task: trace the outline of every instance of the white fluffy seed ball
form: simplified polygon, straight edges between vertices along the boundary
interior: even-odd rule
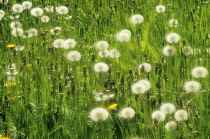
[[[162,111],[154,111],[152,114],[152,119],[158,121],[159,122],[164,121],[166,116],[165,115]]]
[[[81,58],[81,54],[77,51],[71,51],[68,55],[68,59],[71,61],[79,61]]]
[[[24,32],[23,29],[19,28],[16,28],[12,30],[12,35],[16,37],[18,37],[22,36]]]
[[[198,66],[200,67],[197,67],[193,68],[191,72],[192,76],[194,76],[196,78],[203,78],[207,76],[208,74],[208,70],[204,67]]]
[[[144,84],[146,88],[146,90],[149,90],[151,87],[151,85],[149,81],[147,80],[140,80],[138,83]]]
[[[165,6],[161,5],[157,5],[159,6],[156,6],[156,11],[159,13],[163,13],[165,10]]]
[[[120,42],[128,42],[129,41],[131,37],[130,33],[123,31],[124,32],[119,32],[116,36],[116,40]]]
[[[60,6],[59,8],[58,6],[57,12],[62,15],[68,14],[68,8],[65,6]]]
[[[22,5],[18,4],[14,4],[12,7],[12,11],[15,13],[22,13],[24,9],[23,9]]]
[[[117,49],[113,49],[111,50],[110,51],[110,55],[108,55],[112,58],[119,58],[120,57],[120,53]]]
[[[162,104],[160,108],[161,111],[166,114],[170,114],[174,112],[175,111],[175,107],[174,104],[170,103],[164,103],[166,104]]]
[[[134,117],[135,116],[135,112],[133,108],[127,107],[123,109],[122,108],[121,115],[122,117],[126,119],[130,119]]]
[[[38,36],[38,30],[34,28],[30,29],[29,29],[28,33],[29,37]]]
[[[45,23],[49,22],[50,18],[47,16],[42,16],[41,19],[41,21]]]
[[[180,39],[179,35],[176,33],[171,33],[166,36],[166,41],[169,43],[173,44],[174,43],[178,43],[178,42]]]
[[[25,0],[22,4],[22,7],[25,9],[31,9],[32,7],[32,2],[26,1]]]
[[[169,26],[172,27],[177,27],[179,23],[178,20],[174,19],[170,19],[172,20],[169,20]]]
[[[64,46],[64,40],[62,39],[56,39],[55,41],[54,39],[53,46],[56,48],[63,48]]]
[[[131,17],[131,22],[135,24],[140,24],[144,21],[144,17],[142,15],[138,14],[134,15]]]
[[[68,39],[64,41],[64,48],[66,49],[75,48],[76,44],[76,41],[73,39]]]
[[[198,92],[201,88],[201,84],[199,82],[195,81],[189,81],[184,84],[184,89],[186,92],[187,93],[191,93]]]
[[[38,17],[43,15],[43,10],[40,8],[33,8],[31,11],[31,15],[34,15],[32,16]]]
[[[163,55],[168,56],[172,56],[176,54],[176,48],[172,46],[165,46],[162,51]]]
[[[124,29],[119,32],[124,33],[126,33],[130,35],[131,35],[131,31],[127,29]]]
[[[107,72],[109,69],[109,67],[106,63],[100,62],[96,63],[94,66],[94,70],[97,72]]]
[[[180,110],[176,111],[176,112],[174,116],[177,122],[178,121],[183,121],[188,119],[188,113],[184,110]]]
[[[105,50],[103,51],[99,51],[98,53],[99,57],[104,58],[109,56],[110,54],[109,50]]]
[[[102,51],[107,50],[109,46],[108,42],[104,41],[101,41],[97,42],[96,46],[95,46],[97,50]]]
[[[141,71],[139,72],[150,72],[151,70],[151,65],[148,63],[144,63],[140,64],[141,65],[137,68]]]
[[[177,123],[174,121],[169,121],[168,124],[167,122],[165,126],[166,130],[171,131],[175,130],[177,127]]]
[[[18,51],[22,51],[26,48],[23,46],[15,46],[15,50]]]
[[[189,46],[183,46],[182,49],[182,53],[187,56],[193,54],[193,49]]]
[[[94,109],[93,109],[90,114],[90,118],[94,121],[96,122],[103,121],[104,121],[108,118],[109,114],[107,110],[103,108],[99,107]]]
[[[0,14],[3,18],[5,16],[5,12],[2,10],[0,10]]]
[[[146,92],[147,91],[147,87],[142,83],[136,82],[138,83],[133,84],[131,87],[132,92],[135,94],[142,94]]]
[[[11,22],[10,26],[12,29],[21,28],[22,26],[22,24],[18,21],[13,21],[15,22]]]

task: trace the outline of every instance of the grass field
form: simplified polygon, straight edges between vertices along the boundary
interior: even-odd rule
[[[31,8],[23,10],[20,14],[13,14],[12,8],[13,4],[23,4],[23,0],[9,0],[9,2],[0,1],[0,10],[4,11],[5,15],[0,17],[0,50],[1,54],[0,67],[0,136],[15,139],[132,139],[136,138],[153,139],[210,139],[210,93],[210,77],[197,78],[190,73],[194,67],[202,66],[210,70],[210,54],[207,48],[210,48],[210,29],[209,25],[210,21],[209,3],[205,0],[94,0],[30,0],[33,4]],[[107,41],[109,46],[108,50],[117,49],[121,55],[117,58],[99,56],[96,46],[98,41]],[[152,116],[154,111],[159,110],[163,103],[170,103],[174,105],[176,110],[166,116],[162,122]],[[150,89],[141,94],[134,94],[132,88],[135,83],[146,78],[151,84]],[[57,48],[53,42],[57,39],[72,39],[76,40],[76,47],[68,49]],[[109,118],[101,119],[99,114],[95,116],[101,120],[92,120],[91,111],[98,107],[106,109]],[[40,17],[31,16],[31,9],[41,7],[45,15],[49,17],[49,22],[43,22]],[[125,29],[129,30],[131,34],[128,42],[118,42],[116,34]],[[187,81],[198,81],[201,86],[197,91],[187,92],[185,86]],[[13,21],[20,21],[24,34],[16,37],[11,33],[18,30],[10,27]],[[56,12],[48,12],[47,6],[53,6],[52,10],[60,6],[65,6],[69,9],[67,14],[60,14]],[[107,64],[110,69],[106,72],[96,72],[94,67],[99,61]],[[170,33],[177,33],[181,39],[176,43],[169,43],[165,36]],[[123,114],[119,115],[122,109],[130,106],[136,114],[126,119]],[[173,46],[176,50],[176,54],[172,56],[163,55],[163,48],[168,45]],[[67,55],[72,51],[78,51],[81,55],[81,59],[74,61],[69,60]],[[185,110],[189,116],[183,120],[177,120],[175,114],[177,110]],[[131,17],[137,14],[143,15],[144,21],[140,24],[133,24]],[[175,121],[177,125],[173,130],[168,131],[165,126],[169,121]],[[145,72],[145,67],[139,67],[143,63],[149,63],[151,67],[151,72]],[[56,27],[61,27],[61,33],[53,36],[51,30]],[[165,5],[165,12],[159,13],[155,10],[158,5]],[[31,28],[37,29],[38,34],[31,36],[27,36]],[[178,26],[168,24],[171,18],[179,21]],[[189,55],[184,52],[187,45],[191,47]],[[96,99],[98,91],[106,99]],[[16,46],[24,46],[24,50],[22,51]],[[19,18],[11,19],[11,18],[19,15]],[[192,85],[190,89],[197,88]]]

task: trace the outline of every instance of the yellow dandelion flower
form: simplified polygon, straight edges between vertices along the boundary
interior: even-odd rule
[[[25,67],[31,67],[32,65],[33,64],[29,64],[25,65]]]
[[[17,46],[13,44],[10,44],[6,46],[9,48],[11,48]],[[0,139],[1,139],[1,138],[0,137]]]
[[[144,73],[138,72],[138,75],[142,75]]]
[[[0,137],[0,139],[9,139],[11,138],[5,137]]]
[[[13,100],[17,97],[8,97],[8,102],[9,100]],[[0,139],[1,139],[1,138],[0,137]]]
[[[118,104],[114,103],[115,104],[111,104],[108,108],[108,109],[112,109],[113,110],[114,108],[115,110]]]
[[[5,87],[15,86],[17,84],[14,82],[10,82],[12,83],[5,83],[4,86]]]
[[[19,91],[16,93],[21,94],[23,93],[23,91]]]

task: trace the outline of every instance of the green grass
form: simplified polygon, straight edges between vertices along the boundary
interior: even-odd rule
[[[33,6],[42,8],[55,5],[59,6],[66,5],[69,9],[69,14],[73,18],[69,20],[65,20],[63,16],[56,14],[50,14],[45,11],[44,14],[50,17],[50,23],[43,23],[30,15],[30,10],[23,12],[18,20],[23,24],[23,29],[28,31],[31,27],[38,29],[40,35],[28,39],[12,37],[10,23],[14,20],[8,19],[11,14],[11,6],[16,3],[22,3],[22,0],[17,1],[11,0],[7,5],[0,4],[0,9],[6,11],[6,16],[0,22],[0,51],[1,55],[0,66],[0,134],[11,138],[64,139],[123,139],[137,137],[148,139],[176,139],[180,138],[189,139],[208,139],[210,136],[210,123],[209,84],[210,80],[209,76],[203,79],[194,79],[190,73],[193,67],[198,66],[203,66],[210,69],[209,56],[205,50],[210,46],[208,37],[210,20],[209,3],[204,4],[202,0],[188,0],[184,1],[176,0],[155,1],[149,0],[101,0],[97,1],[81,0],[70,0],[44,1],[32,0]],[[167,102],[173,103],[177,109],[183,109],[187,110],[189,117],[187,121],[179,122],[176,130],[171,132],[167,131],[164,126],[170,120],[174,119],[173,115],[168,115],[164,122],[155,123],[151,116],[153,111],[158,110],[162,104]],[[74,38],[77,42],[77,46],[73,50],[78,50],[82,55],[80,62],[69,62],[66,58],[66,54],[72,50],[57,49],[52,47],[53,40],[58,39]],[[94,44],[100,40],[105,40],[110,44],[110,48],[115,48],[120,51],[121,57],[117,59],[105,58],[100,58]],[[181,38],[178,44],[173,45],[178,49],[176,55],[172,57],[163,56],[161,50],[167,43],[165,40],[165,35],[171,32],[176,32]],[[89,114],[92,109],[96,107],[102,107],[106,108],[113,103],[118,103],[116,110],[109,110],[110,117],[105,121],[97,123],[91,121]],[[152,85],[151,89],[146,93],[142,95],[136,96],[131,92],[131,85],[141,79],[149,79]],[[15,63],[19,72],[16,76],[16,86],[4,87],[7,82],[5,71],[10,62]],[[184,83],[189,80],[196,80],[200,82],[202,86],[201,92],[192,94],[185,94],[181,88]],[[96,102],[92,90],[102,91],[109,90],[115,94],[115,98],[100,102]],[[115,34],[125,28],[132,32],[130,43],[120,43],[115,40]],[[125,107],[131,107],[137,112],[133,119],[127,120],[123,119],[118,116],[119,111]],[[107,63],[111,70],[101,76],[93,70],[93,66],[97,61]],[[181,52],[183,45],[201,49],[201,54],[197,55],[184,56]],[[136,67],[143,62],[149,62],[152,66],[152,71],[147,74],[143,73],[139,75]],[[145,19],[143,23],[139,25],[134,25],[129,22],[129,18],[134,14],[142,14]],[[63,29],[60,35],[52,37],[48,31],[56,26],[60,26]],[[16,52],[13,48],[7,48],[8,44],[22,45],[26,47],[23,51]],[[168,27],[168,21],[173,18],[179,21],[180,26],[176,28]],[[158,14],[155,10],[155,7],[160,4],[166,6],[166,12]],[[27,64],[31,64],[31,67],[26,67]],[[15,126],[17,131],[11,129]],[[202,61],[197,60],[202,57]]]

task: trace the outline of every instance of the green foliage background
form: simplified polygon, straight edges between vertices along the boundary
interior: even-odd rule
[[[11,0],[7,5],[0,4],[0,9],[6,11],[6,17],[0,21],[0,51],[1,55],[0,66],[0,134],[14,138],[14,134],[17,138],[58,139],[62,138],[81,139],[93,139],[97,138],[104,139],[110,139],[115,138],[120,139],[136,137],[136,136],[148,139],[161,138],[173,139],[181,138],[190,139],[194,138],[205,139],[209,138],[210,134],[209,101],[210,97],[209,92],[209,76],[203,79],[194,79],[190,73],[192,68],[196,66],[203,66],[209,69],[209,56],[205,51],[209,44],[208,36],[210,19],[209,4],[202,0],[128,0],[55,0],[56,1],[47,0],[43,1],[33,0],[33,7],[59,6],[66,5],[69,9],[69,14],[73,18],[67,21],[63,16],[53,13],[43,13],[51,18],[49,23],[43,23],[38,19],[30,15],[30,10],[23,12],[19,20],[23,25],[24,31],[33,28],[39,29],[39,36],[27,39],[13,37],[9,26],[12,21],[9,17],[12,5],[16,3],[22,3],[22,0],[17,1]],[[177,109],[183,109],[188,111],[189,117],[187,121],[178,123],[178,129],[172,132],[166,131],[164,127],[167,122],[174,119],[173,115],[169,115],[164,122],[156,123],[152,120],[151,115],[153,111],[159,109],[160,105],[167,102],[173,103]],[[66,59],[66,55],[69,50],[58,49],[52,48],[52,42],[58,38],[62,39],[73,38],[77,41],[77,46],[73,49],[79,51],[82,55],[80,62],[70,62]],[[121,52],[121,57],[117,59],[105,58],[100,58],[95,50],[94,45],[98,40],[104,40],[110,43],[110,48],[116,48]],[[90,120],[89,113],[94,107],[102,107],[106,108],[112,103],[118,103],[117,110],[109,110],[110,116],[107,121],[100,123],[95,123]],[[180,42],[174,46],[177,48],[177,54],[173,57],[167,57],[163,56],[161,50],[167,44],[165,41],[165,35],[171,32],[175,32],[179,34],[181,38]],[[135,96],[131,91],[131,85],[141,79],[149,79],[153,87],[144,95]],[[10,62],[16,63],[19,73],[16,78],[18,83],[15,86],[5,87],[6,79],[5,71]],[[182,85],[188,80],[198,80],[202,85],[202,91],[195,94],[185,94],[182,90]],[[115,98],[102,102],[95,101],[92,93],[93,89],[102,92],[108,89],[115,94]],[[126,28],[132,32],[131,42],[126,43],[120,43],[115,40],[115,34],[119,31]],[[129,120],[121,119],[118,115],[119,110],[125,107],[132,107],[136,112],[135,118]],[[96,73],[92,68],[97,61],[104,62],[110,66],[110,72],[101,74]],[[201,49],[201,54],[186,56],[182,54],[181,49],[184,45]],[[137,66],[145,61],[152,65],[152,71],[148,74],[142,73],[138,75]],[[129,22],[129,18],[134,14],[142,14],[146,20],[139,25],[134,25]],[[25,50],[21,52],[17,52],[12,48],[6,48],[7,44],[25,45]],[[55,36],[50,35],[49,30],[59,25],[62,29],[61,35]],[[173,18],[180,22],[180,26],[176,28],[168,27],[168,21]],[[159,14],[155,11],[155,7],[161,4],[167,8],[164,13]],[[11,130],[12,127],[16,127],[17,131]],[[27,67],[26,64],[31,64],[31,67]],[[202,61],[198,60],[202,57]]]

